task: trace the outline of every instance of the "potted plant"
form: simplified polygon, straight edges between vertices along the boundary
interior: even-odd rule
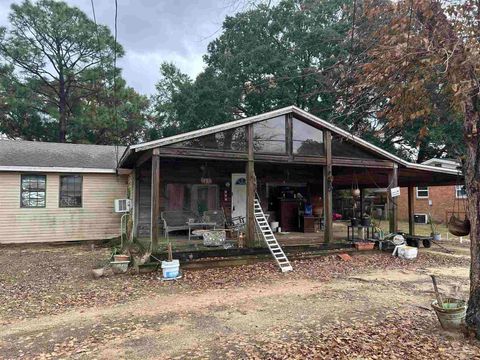
[[[364,213],[361,220],[361,225],[366,227],[371,225],[371,217],[366,213]]]
[[[431,216],[429,214],[429,221],[431,228],[431,236],[434,241],[440,241],[441,239],[441,234],[439,233],[435,224],[432,220]]]
[[[112,256],[115,262],[119,262],[128,261],[130,260],[130,255],[128,254],[122,253],[121,249],[117,248],[118,247],[113,247],[112,252]]]

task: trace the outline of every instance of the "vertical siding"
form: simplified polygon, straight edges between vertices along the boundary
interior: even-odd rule
[[[59,208],[59,174],[53,173],[47,173],[46,208],[20,208],[20,183],[21,173],[3,172],[0,175],[0,243],[54,242],[59,241],[92,240],[116,237],[120,235],[120,215],[114,212],[114,199],[126,197],[127,187],[127,176],[117,176],[113,174],[83,174],[83,206],[79,208]]]

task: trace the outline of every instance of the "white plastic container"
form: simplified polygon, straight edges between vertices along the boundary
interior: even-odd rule
[[[273,221],[275,222],[271,222],[270,225],[272,232],[277,232],[277,230],[279,226],[279,222]]]
[[[166,279],[174,279],[178,277],[179,275],[179,266],[180,268],[179,260],[174,260],[170,261],[162,261],[161,266],[163,274],[163,278]]]
[[[414,259],[417,257],[418,253],[418,249],[417,247],[413,247],[404,245],[398,247],[398,256],[401,258],[409,260]]]

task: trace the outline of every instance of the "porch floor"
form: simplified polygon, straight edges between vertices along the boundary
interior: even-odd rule
[[[154,249],[153,253],[160,253],[166,251],[168,243],[171,242],[173,251],[215,251],[222,249],[237,248],[238,243],[237,239],[226,239],[225,246],[213,247],[204,246],[201,238],[192,236],[190,240],[185,232],[170,233],[168,240],[163,236],[159,237],[158,248]],[[283,247],[310,246],[320,246],[324,245],[324,235],[323,231],[312,233],[295,232],[283,233],[277,233],[275,234],[279,243]],[[347,239],[347,226],[348,222],[341,221],[339,222],[334,222],[333,233],[333,241],[330,243],[346,243]],[[150,238],[142,238],[138,240],[147,248],[150,244]],[[254,246],[261,248],[266,246],[258,237]]]

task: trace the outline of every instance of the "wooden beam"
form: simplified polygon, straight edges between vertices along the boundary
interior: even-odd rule
[[[204,150],[198,149],[176,148],[172,148],[162,147],[162,157],[185,158],[200,159],[223,160],[239,160],[244,161],[248,159],[248,154],[246,153],[227,151]]]
[[[399,198],[391,198],[391,189],[398,186],[398,165],[394,163],[393,169],[389,175],[389,185],[388,189],[389,205],[389,232],[392,233],[396,232],[398,229],[398,207],[397,203]]]
[[[135,167],[137,168],[144,164],[147,161],[151,159],[152,155],[152,150],[147,150],[137,159],[135,163]]]
[[[253,247],[255,244],[255,231],[254,204],[255,195],[256,187],[256,181],[254,167],[253,127],[254,125],[251,124],[247,126],[248,160],[246,166],[247,189],[246,210],[246,243],[247,247]]]
[[[325,228],[324,229],[324,242],[327,243],[333,240],[333,225],[332,192],[333,188],[332,187],[333,174],[332,169],[332,136],[330,131],[326,130],[324,133],[324,141],[326,160],[326,164],[323,169],[324,207]]]
[[[411,235],[415,235],[415,231],[414,212],[414,208],[415,190],[413,186],[409,186],[408,189],[408,210],[409,230],[409,234]]]
[[[160,204],[160,159],[159,148],[154,148],[152,154],[151,184],[151,247],[152,252],[157,250],[158,244],[159,226]]]

